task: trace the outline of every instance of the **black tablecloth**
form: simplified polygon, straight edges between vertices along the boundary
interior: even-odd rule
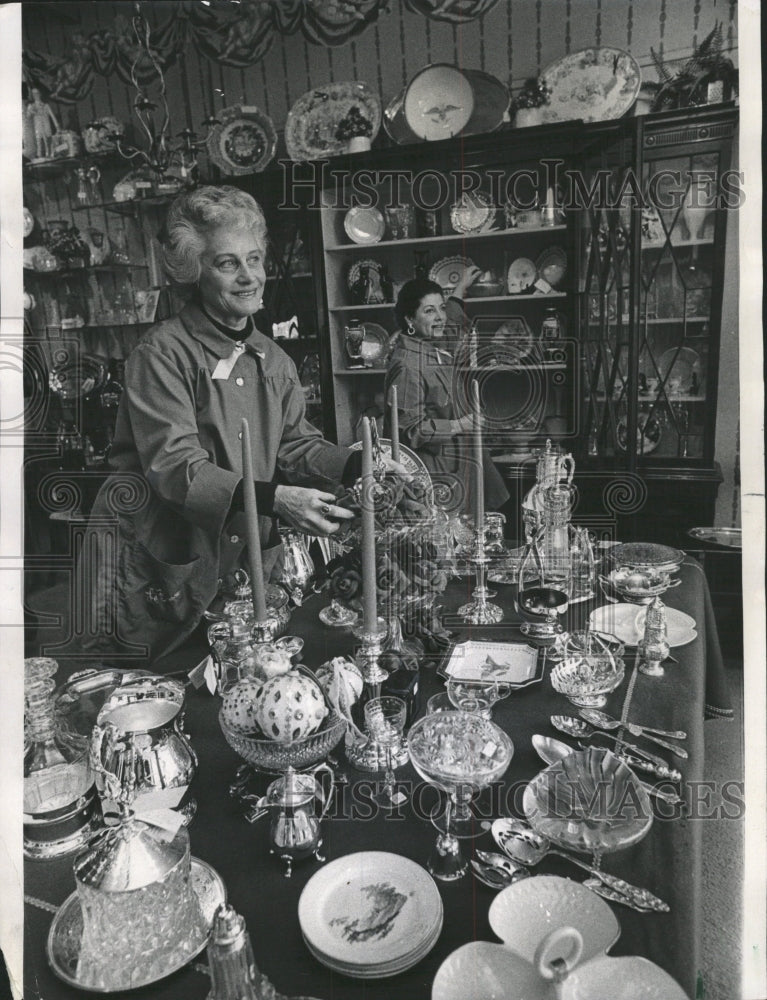
[[[301,891],[318,866],[314,859],[297,865],[291,880],[283,877],[281,864],[268,853],[268,821],[248,825],[227,789],[240,761],[224,740],[217,721],[219,701],[203,691],[188,690],[185,723],[201,762],[192,787],[200,808],[190,827],[192,853],[210,863],[223,876],[231,904],[245,916],[259,967],[283,993],[337,1000],[418,1000],[429,997],[435,972],[448,953],[470,940],[496,940],[486,917],[495,893],[469,875],[456,883],[438,883],[445,910],[444,929],[433,951],[414,968],[390,979],[363,981],[346,978],[323,967],[306,951],[296,913]],[[669,914],[642,914],[614,905],[622,930],[612,954],[640,954],[658,963],[678,980],[692,998],[696,993],[701,917],[701,821],[693,813],[704,814],[715,806],[703,781],[704,712],[728,713],[729,701],[705,577],[696,563],[688,562],[681,568],[682,586],[665,594],[669,606],[684,610],[697,620],[698,637],[672,653],[679,663],[668,664],[664,678],[650,678],[638,673],[630,656],[624,682],[609,698],[606,711],[625,720],[688,732],[689,761],[671,760],[682,771],[686,811],[655,803],[656,819],[649,833],[640,844],[604,858],[604,869],[646,887],[671,903]],[[331,818],[324,820],[324,844],[329,861],[360,850],[395,851],[424,865],[435,840],[435,831],[423,814],[434,801],[434,791],[421,785],[417,795],[419,816],[411,803],[392,816],[377,813],[364,792],[374,778],[351,770],[352,783],[338,787]],[[485,791],[474,805],[479,821],[496,817],[506,802],[511,812],[520,816],[523,785],[543,766],[530,746],[532,733],[556,735],[549,722],[551,713],[577,714],[574,708],[551,688],[548,672],[541,683],[519,690],[494,708],[494,720],[512,737],[516,752],[501,787]],[[75,889],[70,859],[26,863],[25,999],[71,998],[83,995],[59,981],[48,968],[44,948],[53,910]],[[324,600],[315,597],[294,612],[289,631],[305,637],[304,660],[310,667],[353,649],[352,636],[322,626],[316,615]],[[209,984],[203,959],[162,982],[135,993],[136,998],[205,999]],[[464,628],[461,637],[519,641],[510,588],[499,587],[496,601],[504,607],[506,621],[499,626]],[[201,645],[192,644],[161,665],[166,669],[194,666],[205,653]],[[565,860],[550,858],[536,871],[580,878],[580,873]],[[434,670],[421,670],[421,701],[444,686]],[[451,583],[444,604],[454,608],[466,598],[470,582]],[[463,845],[494,849],[490,834],[482,831],[478,839]],[[594,603],[571,608],[571,622],[579,624]],[[418,781],[409,765],[398,771],[398,777]],[[369,818],[348,819],[352,810],[370,810]]]

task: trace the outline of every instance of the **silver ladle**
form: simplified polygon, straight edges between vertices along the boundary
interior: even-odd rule
[[[492,823],[491,832],[500,849],[513,861],[528,866],[536,865],[549,855],[553,855],[564,858],[587,872],[616,894],[616,900],[639,910],[659,912],[669,912],[670,908],[668,904],[645,889],[631,884],[622,879],[604,872],[566,852],[552,846],[548,838],[536,832],[525,822],[513,819],[498,819]]]
[[[606,732],[599,731],[581,719],[569,716],[553,715],[550,722],[556,729],[581,739],[588,739],[594,736],[599,735],[612,740],[633,753],[647,759],[659,767],[667,768],[668,764],[663,758],[623,739]]]
[[[686,749],[670,743],[642,727],[631,723],[619,721],[596,709],[582,709],[578,712],[584,720],[600,729],[609,730],[624,728],[635,737],[643,737],[682,759],[688,759],[689,755]]]
[[[477,850],[477,859],[472,859],[471,866],[476,877],[485,884],[492,888],[501,889],[530,876],[530,872],[523,866],[511,860],[507,855],[494,852],[489,852]]]
[[[550,765],[554,763],[573,752],[573,748],[563,742],[550,737],[537,734],[532,737],[532,743],[539,757],[546,763]],[[640,785],[648,794],[672,805],[680,805],[684,801],[677,793],[663,791],[644,781],[640,781]]]

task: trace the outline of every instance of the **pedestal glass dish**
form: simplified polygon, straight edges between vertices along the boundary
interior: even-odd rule
[[[443,811],[438,805],[431,820],[439,832],[435,848],[427,866],[434,877],[447,881],[462,877],[468,868],[461,852],[459,840],[476,836],[480,831],[470,809],[471,796],[501,778],[508,767],[514,752],[513,742],[499,727],[475,714],[457,711],[445,711],[430,714],[417,721],[408,733],[408,750],[412,764],[423,779],[447,793],[447,804]]]

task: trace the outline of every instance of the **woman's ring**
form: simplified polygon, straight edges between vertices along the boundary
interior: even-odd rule
[[[330,510],[330,506],[326,504],[323,504],[320,508],[320,512],[324,515],[325,515],[329,514]]]

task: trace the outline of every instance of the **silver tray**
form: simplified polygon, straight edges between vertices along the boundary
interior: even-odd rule
[[[738,528],[722,527],[694,527],[688,531],[688,536],[696,540],[721,546],[725,548],[738,549],[742,549],[742,529]]]
[[[196,943],[192,952],[182,960],[169,965],[160,976],[136,979],[129,984],[110,989],[98,988],[83,984],[78,978],[77,973],[83,928],[80,901],[75,891],[64,902],[55,914],[50,928],[46,945],[47,958],[54,973],[67,984],[84,991],[98,993],[122,993],[147,986],[174,973],[189,963],[206,947],[214,916],[218,906],[226,901],[226,890],[222,878],[212,867],[202,860],[191,857],[191,882],[198,899],[208,930]]]

